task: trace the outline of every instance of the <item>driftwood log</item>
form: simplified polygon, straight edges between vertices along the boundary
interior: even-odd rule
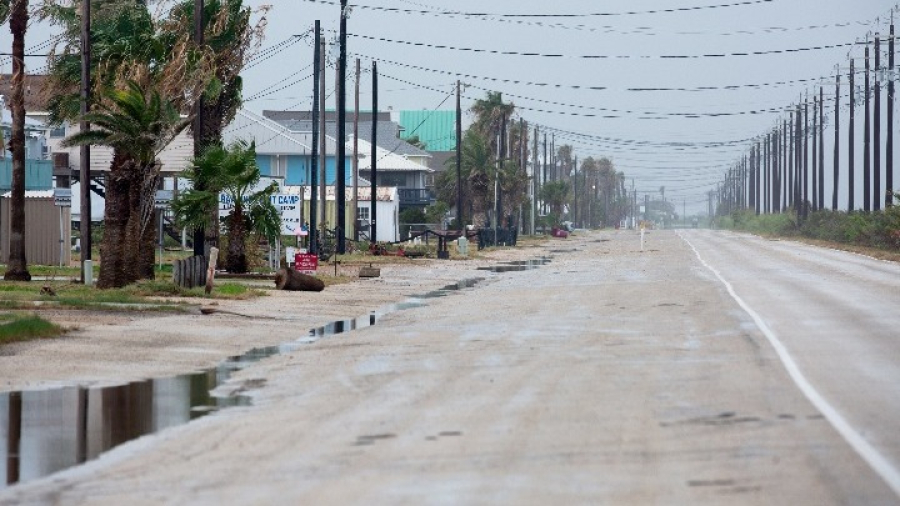
[[[276,274],[275,281],[276,288],[280,290],[295,291],[307,291],[320,292],[324,290],[325,286],[323,281],[313,276],[301,273],[293,269],[287,268],[283,268]]]

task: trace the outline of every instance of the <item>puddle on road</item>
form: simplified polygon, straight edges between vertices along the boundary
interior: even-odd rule
[[[427,305],[426,300],[475,286],[485,278],[470,278],[425,294],[415,295],[402,302],[385,306],[365,316],[354,319],[337,321],[310,330],[306,337],[276,346],[255,348],[242,355],[229,358],[213,369],[174,377],[150,379],[112,387],[66,387],[57,389],[0,393],[0,489],[57,472],[96,458],[104,452],[130,440],[171,427],[177,426],[227,407],[251,404],[247,396],[215,397],[210,392],[226,381],[233,373],[265,358],[291,352],[323,338],[374,325],[379,317],[392,313]]]
[[[515,272],[533,270],[550,263],[552,258],[548,257],[540,257],[542,258],[524,261],[514,261],[492,266],[480,267],[477,270],[484,270],[496,273]]]

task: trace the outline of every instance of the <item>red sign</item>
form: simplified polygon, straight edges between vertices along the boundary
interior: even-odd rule
[[[310,274],[315,274],[318,266],[318,257],[313,254],[308,254],[296,253],[294,260],[294,269],[300,272]]]

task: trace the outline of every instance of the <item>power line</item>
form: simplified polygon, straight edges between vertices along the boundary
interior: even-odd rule
[[[409,46],[458,51],[510,56],[554,58],[595,59],[613,60],[628,59],[693,59],[739,57],[759,56],[779,54],[791,54],[856,46],[861,43],[855,42],[785,49],[722,53],[683,55],[603,55],[599,54],[577,55],[568,55],[552,53],[509,51],[479,48],[464,47],[394,39],[360,34],[349,34],[350,36],[366,40],[390,43]]]
[[[450,11],[392,8],[387,7],[356,4],[348,4],[349,8],[356,9],[398,13],[477,18],[580,18],[624,16],[658,14],[666,14],[747,6],[771,3],[775,0],[747,0],[738,2],[721,4],[693,6],[639,11],[605,12],[573,13],[568,14],[538,13],[511,13]],[[326,0],[303,0],[307,2],[336,6],[337,2]]]

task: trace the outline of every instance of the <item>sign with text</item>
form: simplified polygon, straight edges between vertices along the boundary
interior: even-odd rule
[[[297,235],[297,231],[301,227],[302,221],[303,202],[300,195],[275,194],[270,197],[271,202],[279,212],[282,221],[281,230],[281,235]],[[227,194],[221,193],[219,199],[219,216],[222,217],[229,215],[234,206],[233,200]]]
[[[294,257],[294,269],[302,273],[315,275],[318,267],[318,258],[316,255],[312,254],[297,253]]]

